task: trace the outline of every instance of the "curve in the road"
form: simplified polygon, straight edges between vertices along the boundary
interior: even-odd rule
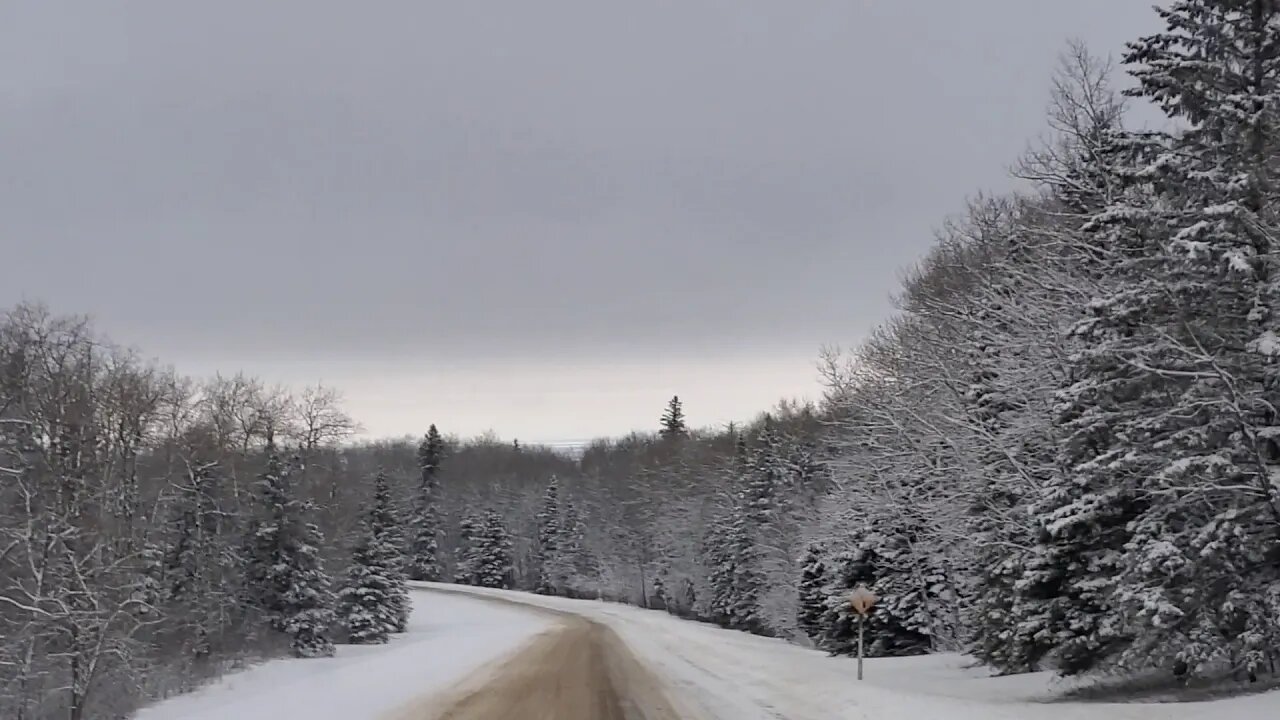
[[[424,698],[392,716],[392,720],[680,720],[656,679],[636,658],[611,629],[576,615],[554,612],[560,620],[554,629],[537,637],[515,653],[502,660],[452,696]],[[531,611],[542,611],[520,604]]]

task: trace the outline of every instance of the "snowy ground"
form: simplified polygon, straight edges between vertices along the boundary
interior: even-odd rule
[[[1157,704],[1045,703],[1061,688],[1046,674],[994,678],[957,655],[867,660],[865,682],[854,679],[855,662],[772,640],[676,619],[665,614],[619,605],[445,585],[420,584],[410,633],[385,646],[341,647],[336,659],[275,661],[227,678],[199,692],[174,699],[140,713],[137,720],[291,720],[375,720],[392,717],[455,718],[444,696],[455,697],[459,684],[485,683],[483,693],[496,694],[505,668],[507,678],[535,684],[517,692],[520,718],[501,713],[501,720],[569,717],[558,711],[566,685],[582,682],[567,669],[589,643],[568,644],[554,660],[523,661],[536,635],[542,642],[565,630],[554,614],[520,608],[521,603],[570,613],[611,629],[655,683],[648,694],[665,695],[673,715],[682,720],[909,720],[945,718],[952,720],[1272,720],[1280,717],[1280,692],[1203,703]],[[491,719],[492,714],[459,712],[455,717]],[[511,664],[537,665],[537,673],[529,674]],[[531,702],[543,690],[543,700]]]
[[[491,595],[576,613],[611,627],[667,687],[681,716],[703,720],[903,720],[924,718],[1026,720],[1256,720],[1280,718],[1280,692],[1202,703],[1159,704],[1043,703],[1060,689],[1047,673],[995,678],[955,655],[867,660],[865,682],[855,680],[855,662],[785,643],[672,618],[665,614],[619,605],[468,588],[464,592]],[[457,592],[457,586],[437,586]]]
[[[363,646],[339,646],[337,656],[330,659],[276,660],[227,677],[195,693],[177,697],[137,713],[136,720],[361,720],[378,718],[417,698],[450,688],[487,663],[509,653],[552,625],[549,617],[506,606],[440,593],[414,592],[415,610],[407,633],[396,637],[389,645]]]

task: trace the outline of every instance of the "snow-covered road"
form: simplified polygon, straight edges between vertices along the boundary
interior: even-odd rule
[[[676,718],[691,720],[909,720],[946,717],[952,720],[1260,720],[1280,717],[1280,692],[1204,703],[1154,704],[1045,703],[1055,687],[1045,674],[993,678],[956,655],[868,660],[865,682],[853,678],[854,662],[781,642],[673,618],[663,613],[614,604],[445,585],[417,584],[411,632],[386,646],[342,647],[334,659],[275,661],[229,677],[197,693],[171,700],[139,713],[138,720],[341,720],[531,719]],[[597,708],[585,714],[568,706]]]

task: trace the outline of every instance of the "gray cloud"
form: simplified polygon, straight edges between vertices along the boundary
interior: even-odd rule
[[[811,353],[821,343],[854,340],[885,314],[898,269],[925,249],[933,227],[978,189],[1008,187],[1003,171],[1041,127],[1048,75],[1066,38],[1077,35],[1105,53],[1156,24],[1146,0],[1033,1],[757,0],[466,2],[30,2],[0,6],[0,301],[42,298],[59,310],[92,312],[110,334],[162,356],[460,357],[474,352],[508,359],[742,349]]]

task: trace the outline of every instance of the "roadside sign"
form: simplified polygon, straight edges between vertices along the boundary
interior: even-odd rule
[[[857,680],[863,680],[864,641],[864,629],[866,617],[872,609],[879,598],[871,591],[863,585],[859,585],[851,594],[849,600],[850,606],[858,615],[858,651]]]
[[[860,586],[852,592],[849,598],[850,605],[855,612],[862,616],[867,615],[879,599],[876,595],[864,586]]]

